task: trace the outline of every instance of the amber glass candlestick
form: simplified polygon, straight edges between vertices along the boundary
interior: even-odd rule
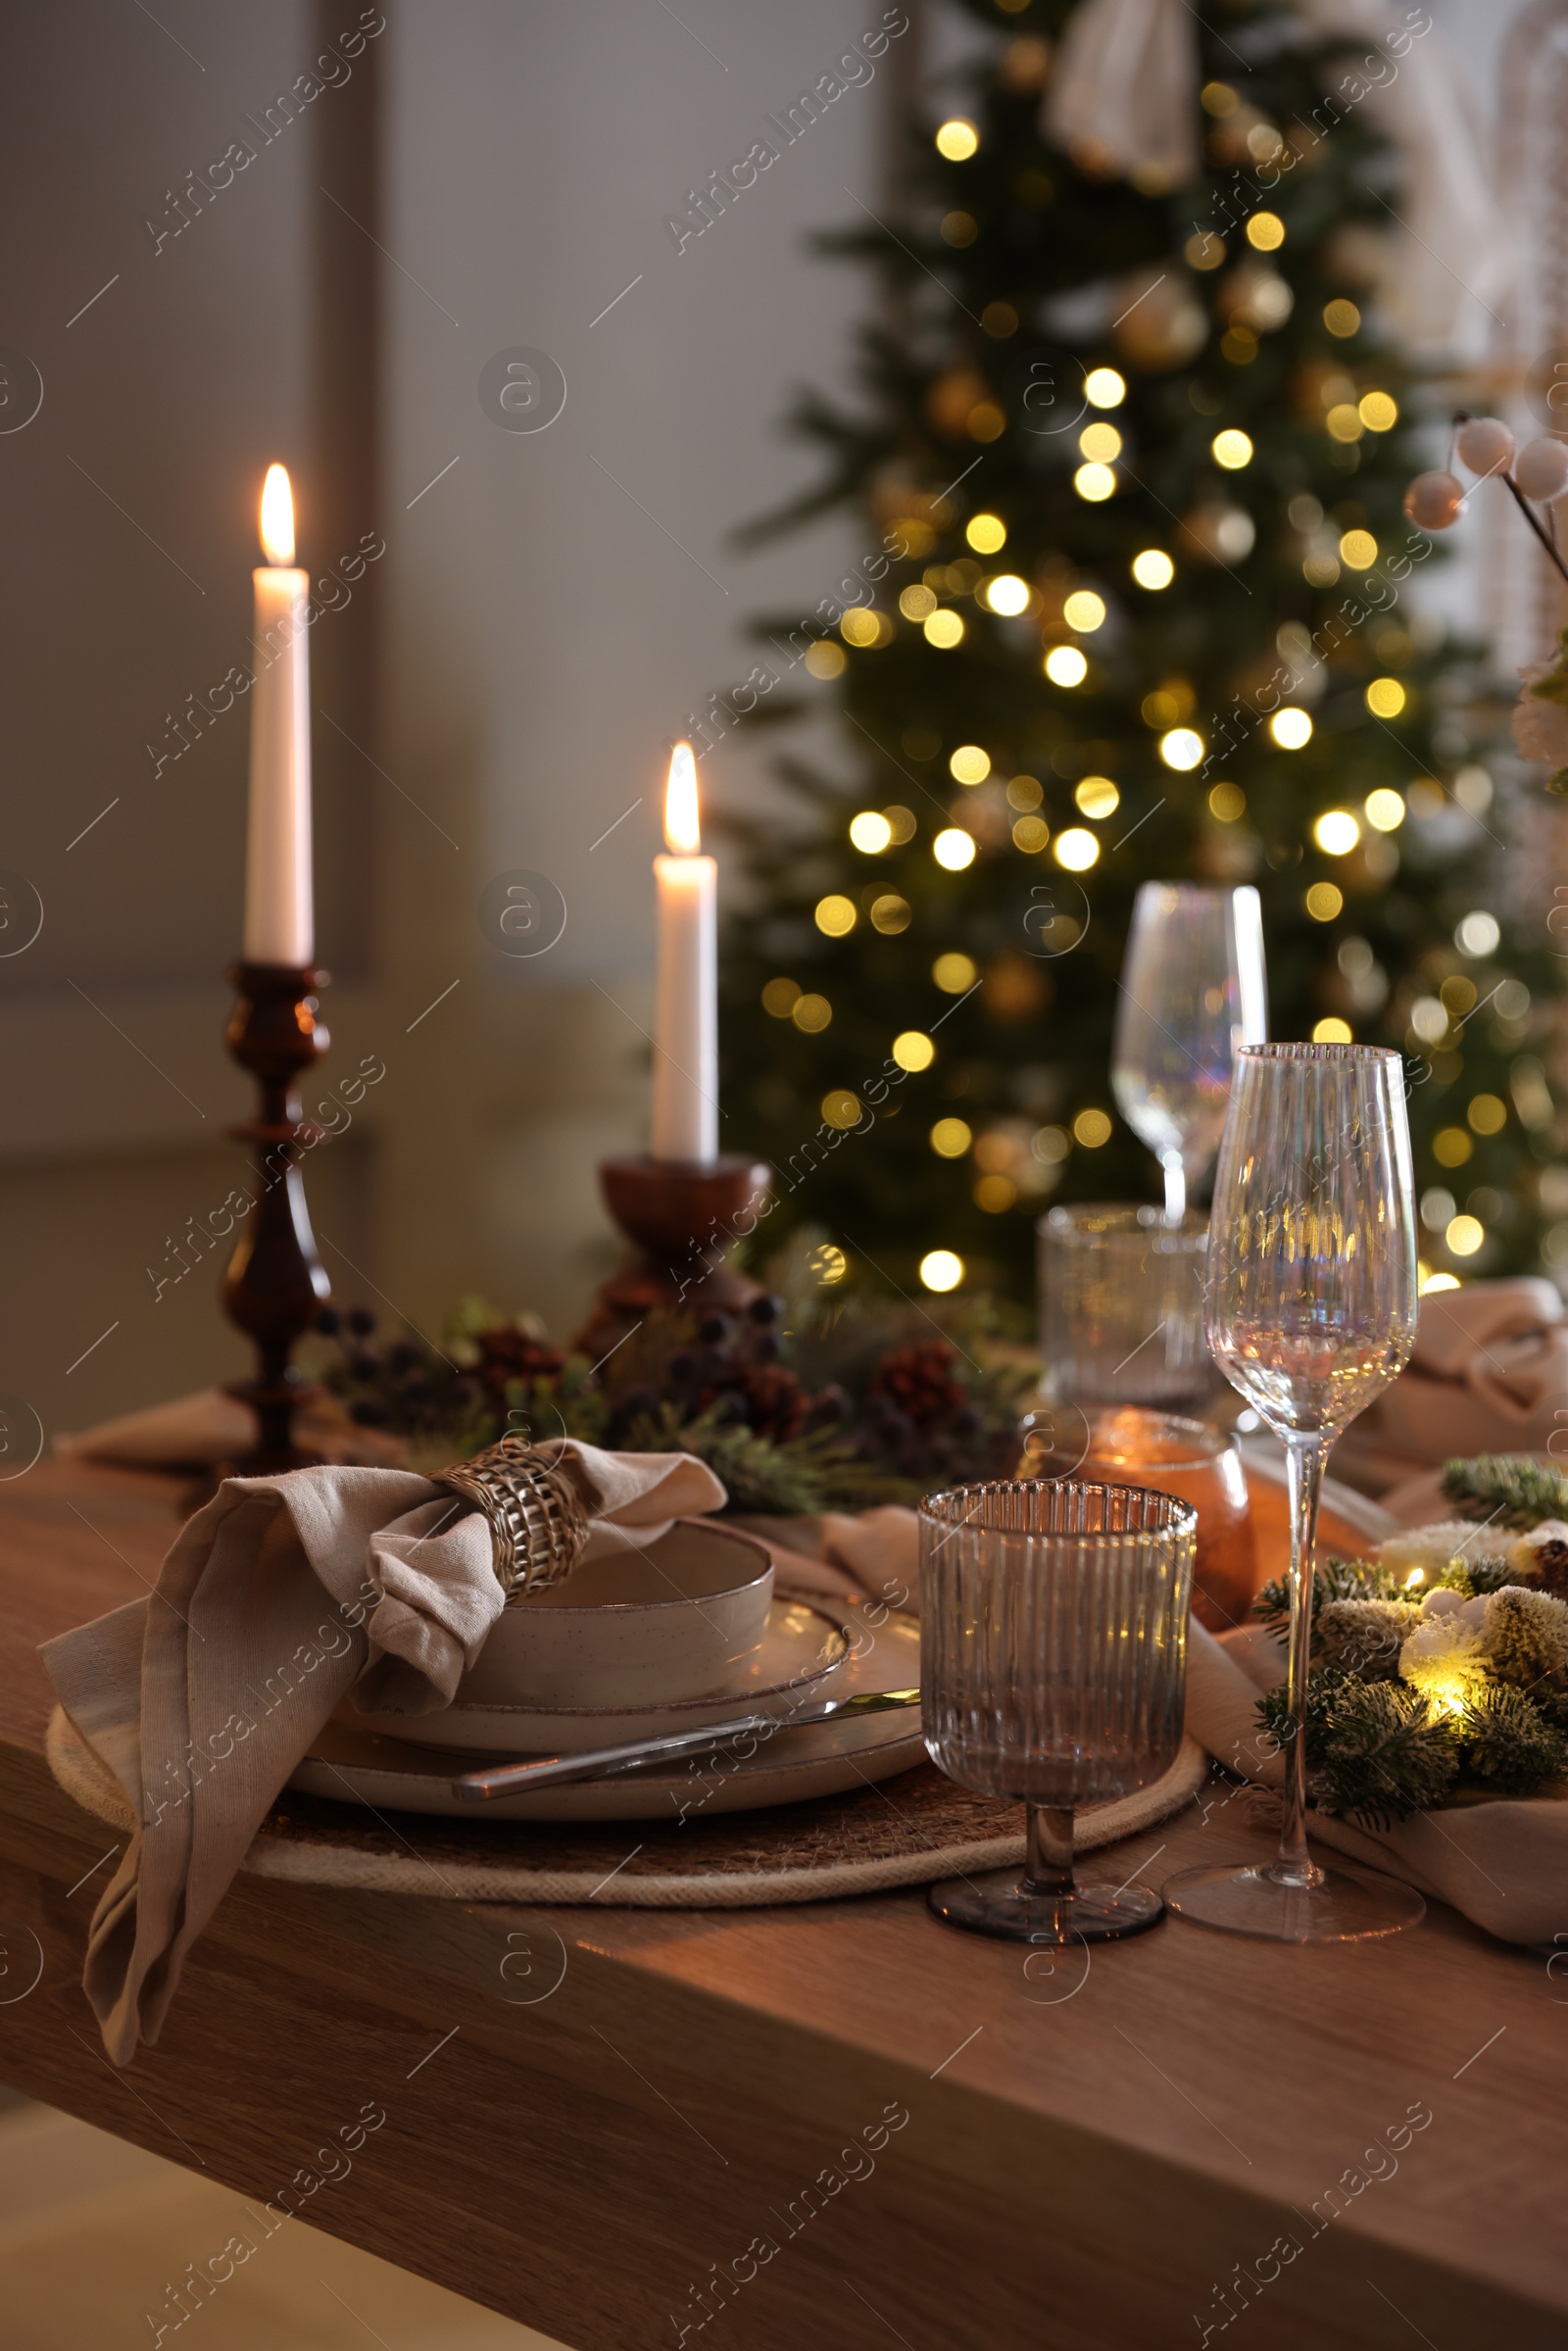
[[[259,1426],[256,1449],[233,1467],[241,1474],[265,1475],[310,1465],[318,1458],[293,1442],[293,1414],[306,1390],[290,1360],[294,1346],[331,1290],[317,1251],[297,1157],[314,1133],[302,1116],[298,1076],[327,1050],[330,1038],[318,1012],[318,993],[331,975],[316,967],[241,962],[229,973],[240,994],[224,1034],[231,1055],[259,1081],[259,1113],[255,1120],[230,1131],[254,1148],[256,1200],[226,1271],[222,1295],[226,1313],[258,1347],[258,1377],[228,1391],[252,1406]]]
[[[602,1283],[592,1316],[575,1345],[598,1359],[651,1312],[685,1307],[699,1313],[742,1310],[761,1294],[761,1286],[736,1271],[726,1260],[735,1244],[754,1232],[771,1181],[769,1165],[741,1154],[723,1154],[710,1162],[679,1162],[636,1154],[610,1158],[599,1164],[601,1190],[612,1216],[642,1254]]]

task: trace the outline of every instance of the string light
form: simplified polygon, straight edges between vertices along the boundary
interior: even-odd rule
[[[910,1073],[918,1073],[928,1068],[935,1058],[936,1049],[930,1037],[920,1032],[909,1031],[902,1033],[895,1039],[891,1050],[893,1058],[900,1067]]]
[[[1203,739],[1194,730],[1183,726],[1167,730],[1161,737],[1158,747],[1161,759],[1166,765],[1179,772],[1187,772],[1199,765],[1204,755]]]
[[[1346,809],[1331,809],[1320,815],[1313,826],[1313,838],[1319,849],[1329,856],[1342,857],[1349,854],[1360,841],[1360,827],[1354,815]]]
[[[942,830],[933,841],[933,854],[937,862],[947,870],[956,872],[967,868],[973,861],[976,852],[974,837],[964,829],[955,827]]]
[[[1313,723],[1309,713],[1298,708],[1287,707],[1273,714],[1269,722],[1269,732],[1276,745],[1280,748],[1293,751],[1302,748],[1312,737]]]
[[[863,854],[874,855],[886,849],[892,841],[892,828],[887,818],[878,811],[859,811],[852,820],[849,829],[849,836],[853,845]]]
[[[1052,648],[1045,658],[1044,674],[1054,683],[1066,688],[1075,687],[1083,682],[1088,670],[1088,662],[1081,651],[1075,646],[1064,645]]]
[[[1148,590],[1157,591],[1169,586],[1174,576],[1174,565],[1168,555],[1158,549],[1148,549],[1136,555],[1131,565],[1132,575],[1138,584]]]
[[[1031,598],[1031,592],[1026,581],[1017,574],[1004,573],[984,581],[980,592],[989,609],[1003,616],[1015,616],[1027,611]]]
[[[1115,475],[1109,466],[1102,463],[1089,463],[1079,466],[1073,477],[1073,486],[1078,496],[1090,503],[1099,503],[1110,499],[1116,487]]]
[[[990,774],[992,764],[989,754],[980,746],[969,744],[959,746],[951,756],[949,763],[950,771],[957,782],[966,786],[975,786],[985,781]]]
[[[1076,872],[1087,871],[1099,859],[1100,843],[1094,834],[1082,827],[1071,827],[1056,836],[1052,849],[1055,859],[1066,870]]]
[[[1108,367],[1100,367],[1091,370],[1085,380],[1085,394],[1091,405],[1102,409],[1110,409],[1121,404],[1126,394],[1126,383],[1118,371]]]
[[[990,555],[1000,551],[1006,539],[1006,527],[1000,517],[985,511],[972,516],[966,526],[965,535],[968,544],[977,554]]]
[[[1063,608],[1063,615],[1069,627],[1080,633],[1093,633],[1102,625],[1106,616],[1106,608],[1102,599],[1091,590],[1078,590],[1067,596]]]
[[[1395,831],[1404,821],[1406,810],[1404,800],[1397,792],[1386,787],[1379,787],[1369,794],[1364,804],[1364,812],[1368,823],[1374,830],[1384,833]]]
[[[962,1258],[949,1249],[937,1249],[927,1253],[920,1261],[919,1272],[922,1285],[931,1292],[941,1294],[952,1292],[962,1282],[965,1270]]]
[[[937,610],[931,612],[923,620],[923,634],[932,646],[942,650],[950,650],[961,643],[964,633],[964,624],[960,615],[949,610]]]

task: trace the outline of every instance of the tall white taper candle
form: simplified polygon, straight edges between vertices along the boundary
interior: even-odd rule
[[[276,464],[269,469],[262,499],[261,537],[269,565],[254,570],[256,668],[251,694],[251,747],[243,952],[246,961],[308,966],[315,954],[312,839],[309,667],[307,624],[308,572],[293,567],[294,534],[291,492],[285,469]]]
[[[655,1159],[710,1164],[717,1156],[716,926],[716,864],[700,851],[700,825],[694,757],[689,743],[679,742],[672,753],[666,791],[664,828],[668,853],[655,859],[659,913],[659,939],[651,1146]]]

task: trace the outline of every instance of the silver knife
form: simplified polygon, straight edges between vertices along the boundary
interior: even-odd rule
[[[765,1740],[785,1731],[836,1722],[878,1711],[919,1706],[921,1692],[917,1688],[894,1691],[860,1693],[789,1716],[749,1715],[685,1731],[570,1754],[543,1757],[468,1772],[451,1781],[451,1791],[461,1803],[473,1804],[537,1788],[592,1780],[713,1749],[731,1739],[754,1737]]]

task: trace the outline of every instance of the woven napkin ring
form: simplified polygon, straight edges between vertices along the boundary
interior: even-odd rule
[[[517,1437],[507,1437],[471,1458],[438,1473],[432,1482],[451,1489],[475,1505],[491,1526],[494,1569],[509,1603],[561,1582],[579,1564],[589,1538],[587,1511],[570,1478],[544,1454]]]

